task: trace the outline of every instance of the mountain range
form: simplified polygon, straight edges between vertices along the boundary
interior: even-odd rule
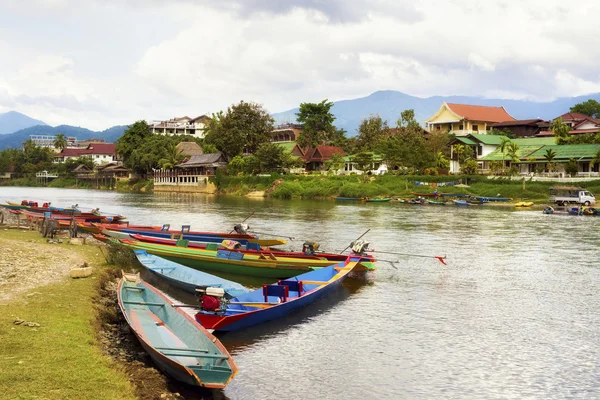
[[[468,96],[436,96],[425,98],[411,96],[401,92],[389,90],[375,92],[368,96],[361,98],[334,102],[331,112],[337,117],[334,123],[336,127],[346,130],[348,136],[355,136],[362,120],[372,115],[378,114],[382,119],[387,120],[389,126],[395,126],[401,112],[412,108],[415,112],[415,117],[421,124],[435,113],[443,102],[465,104],[489,106],[504,106],[508,113],[516,119],[529,119],[538,118],[549,120],[568,112],[573,105],[591,99],[600,100],[600,93],[570,98],[559,98],[550,102],[538,102],[523,100],[491,99]],[[296,108],[271,115],[279,123],[295,122],[298,108]]]
[[[16,111],[10,111],[5,113],[0,113],[0,135],[12,133],[25,128],[38,125],[47,125],[45,122],[35,119],[23,114]]]
[[[600,93],[568,98],[559,98],[549,102],[537,102],[525,100],[492,99],[469,96],[436,96],[425,98],[415,97],[398,91],[388,90],[374,92],[368,96],[360,98],[335,102],[331,110],[337,119],[333,122],[337,128],[346,130],[348,136],[355,136],[362,120],[376,114],[388,121],[388,126],[394,126],[402,111],[412,108],[415,112],[415,118],[421,123],[434,114],[443,102],[490,106],[504,106],[508,113],[517,119],[527,119],[538,118],[549,120],[568,112],[573,105],[591,99],[600,100]],[[20,148],[30,135],[55,135],[59,133],[82,140],[95,138],[103,139],[107,142],[115,142],[123,133],[128,126],[115,126],[103,131],[93,131],[85,128],[63,125],[54,127],[15,111],[11,111],[0,115],[0,150],[13,147]],[[298,108],[271,115],[277,123],[295,122]]]
[[[46,125],[35,125],[10,134],[0,135],[0,150],[8,148],[22,148],[22,143],[29,139],[30,135],[54,135],[61,133],[68,137],[75,137],[79,140],[92,139],[103,139],[109,143],[115,142],[123,133],[127,128],[127,126],[115,126],[102,131],[94,131],[84,128],[66,125],[62,125],[54,127]]]

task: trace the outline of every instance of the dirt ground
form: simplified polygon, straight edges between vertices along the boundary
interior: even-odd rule
[[[8,302],[21,294],[34,288],[59,281],[69,275],[70,269],[79,267],[86,261],[83,256],[75,252],[69,252],[64,249],[65,244],[50,245],[39,243],[32,239],[25,241],[16,240],[0,237],[0,304]]]

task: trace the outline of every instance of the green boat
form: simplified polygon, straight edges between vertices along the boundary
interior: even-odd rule
[[[220,273],[252,276],[275,279],[292,277],[315,269],[329,266],[338,262],[325,259],[305,259],[289,257],[277,257],[268,253],[260,253],[256,255],[245,254],[237,251],[221,250],[215,251],[148,243],[131,240],[119,240],[123,245],[136,250],[144,250],[148,253],[153,254],[183,265],[200,270],[220,272]],[[365,271],[373,267],[372,263],[360,264],[355,271]]]

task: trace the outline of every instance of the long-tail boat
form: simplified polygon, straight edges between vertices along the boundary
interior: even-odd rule
[[[326,259],[333,262],[337,262],[344,261],[349,255],[323,252],[319,252],[312,249],[311,242],[306,242],[304,246],[305,251],[301,252],[296,252],[276,250],[261,247],[252,243],[247,244],[244,248],[240,245],[232,244],[231,242],[223,244],[188,241],[184,244],[189,248],[194,248],[206,250],[234,250],[246,254],[266,255],[271,254],[277,257],[291,257],[305,259],[319,260]],[[160,244],[174,246],[182,245],[179,240],[154,237],[138,234],[131,234],[130,237],[141,242],[153,244]],[[362,254],[354,253],[352,256],[361,258],[361,264],[365,266],[369,269],[374,269],[375,258],[368,254]]]
[[[221,243],[223,240],[228,239],[234,240],[244,245],[248,243],[256,243],[262,246],[274,246],[286,244],[286,241],[282,239],[260,239],[255,235],[240,233],[206,232],[190,231],[184,227],[181,231],[169,230],[167,225],[159,230],[155,229],[137,228],[130,226],[121,226],[117,227],[113,226],[102,227],[106,230],[122,232],[129,234],[141,234],[149,236],[164,238],[172,238],[176,236],[182,239],[203,242]]]
[[[288,278],[314,269],[326,267],[333,263],[328,260],[305,259],[290,257],[277,257],[269,253],[246,254],[232,250],[206,250],[145,243],[133,240],[119,239],[123,245],[136,250],[142,250],[195,269],[220,272],[230,274],[236,274],[269,278]],[[360,262],[356,271],[365,271],[369,269]]]
[[[319,298],[337,289],[345,279],[358,265],[358,259],[353,259],[349,257],[346,261],[271,284],[265,284],[259,289],[226,301],[207,294],[202,297],[201,310],[196,314],[196,318],[205,328],[217,331],[232,331],[242,329],[284,316],[315,301]]]
[[[224,388],[236,374],[238,369],[232,358],[221,342],[203,327],[189,314],[175,303],[162,292],[140,279],[139,274],[125,274],[118,286],[118,304],[129,325],[143,347],[158,367],[171,377],[188,384],[209,388]]]
[[[221,288],[229,298],[247,293],[251,291],[239,283],[231,281],[176,263],[155,255],[147,253],[145,250],[135,250],[134,253],[140,263],[149,271],[153,274],[165,280],[175,287],[191,294],[195,294],[198,287],[214,287]]]

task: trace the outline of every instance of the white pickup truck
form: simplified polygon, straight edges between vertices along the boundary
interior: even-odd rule
[[[563,186],[556,186],[550,188],[551,193],[550,198],[550,202],[561,206],[574,203],[588,206],[596,203],[595,197],[592,193],[585,189],[577,187]]]

